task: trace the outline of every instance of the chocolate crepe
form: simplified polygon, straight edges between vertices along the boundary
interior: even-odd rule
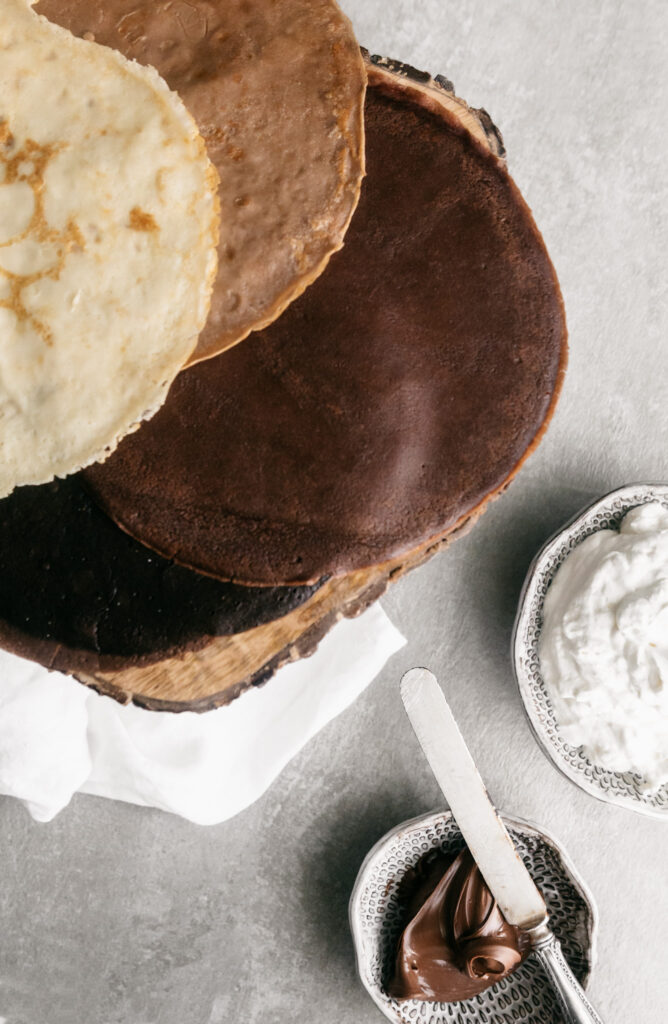
[[[397,79],[368,89],[366,106],[367,178],[343,250],[332,258],[329,269],[276,323],[241,346],[181,375],[160,412],[126,441],[106,463],[86,470],[86,479],[101,505],[134,536],[170,558],[221,578],[265,585],[304,583],[381,563],[444,534],[504,486],[538,439],[551,412],[566,358],[566,325],[558,281],[530,212],[501,162],[431,99],[428,104]]]
[[[148,663],[204,646],[211,637],[237,633],[285,615],[308,599],[317,588],[248,588],[222,583],[171,563],[143,547],[114,525],[93,503],[76,476],[39,487],[23,487],[0,502],[0,645],[60,671],[124,668]]]

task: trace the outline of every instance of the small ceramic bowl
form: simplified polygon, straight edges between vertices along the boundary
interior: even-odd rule
[[[580,749],[570,746],[563,741],[547,688],[541,674],[538,650],[543,618],[543,605],[546,593],[559,567],[578,544],[588,536],[602,529],[618,529],[621,521],[630,509],[655,500],[668,508],[668,485],[635,484],[623,487],[606,495],[579,513],[544,545],[532,562],[521,594],[512,643],[512,657],[515,673],[528,718],[540,745],[565,776],[588,793],[600,799],[658,818],[668,819],[668,784],[651,791],[642,775],[631,772],[613,772],[593,764]]]
[[[402,908],[396,893],[404,875],[429,849],[440,848],[456,856],[465,843],[450,811],[440,811],[405,822],[384,836],[368,854],[359,872],[350,901],[350,918],[360,978],[369,995],[389,1020],[401,1024],[505,1024],[510,1021],[529,1021],[533,1024],[553,1024],[558,1017],[553,993],[537,962],[531,957],[513,973],[473,999],[454,1003],[434,1003],[416,1000],[397,1001],[386,994],[402,926]],[[545,898],[553,927],[571,967],[582,985],[586,984],[593,966],[596,917],[591,897],[567,856],[554,839],[529,822],[504,816],[504,821],[517,849]]]

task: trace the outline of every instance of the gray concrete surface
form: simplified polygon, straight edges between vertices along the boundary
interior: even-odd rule
[[[668,1017],[666,985],[668,886],[666,825],[596,802],[567,783],[541,754],[530,733],[511,677],[507,646],[520,585],[531,557],[544,538],[585,501],[625,481],[668,479],[667,209],[668,7],[664,0],[458,0],[345,0],[361,40],[372,49],[449,75],[470,103],[487,107],[505,134],[512,172],[534,210],[561,277],[570,324],[572,357],[564,396],[547,439],[505,497],[490,510],[470,536],[397,586],[384,605],[410,640],[358,703],[310,743],[261,801],[231,823],[206,830],[157,812],[80,796],[53,824],[37,826],[12,799],[0,799],[0,1019],[6,1024],[371,1024],[382,1019],[356,982],[347,922],[347,898],[367,847],[396,822],[439,805],[439,797],[402,714],[395,686],[401,670],[417,661],[430,664],[447,682],[452,702],[492,792],[503,809],[540,821],[562,839],[593,891],[600,911],[599,954],[591,991],[608,1023],[664,1024]]]

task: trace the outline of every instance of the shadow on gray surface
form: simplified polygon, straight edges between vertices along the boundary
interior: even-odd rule
[[[390,830],[402,822],[433,809],[424,802],[417,802],[413,793],[406,788],[398,791],[384,788],[370,801],[362,796],[341,802],[335,821],[329,818],[315,853],[311,850],[303,864],[302,889],[312,925],[312,935],[319,961],[335,983],[348,987],[356,982],[355,955],[348,917],[348,905],[357,875],[368,852]]]
[[[504,512],[502,520],[477,540],[480,545],[479,557],[470,559],[463,563],[462,587],[468,603],[468,610],[474,619],[474,627],[493,658],[501,648],[509,651],[514,622],[523,585],[533,559],[548,539],[585,506],[596,500],[607,489],[586,490],[555,483],[551,489],[524,495],[524,501],[509,502],[507,506],[498,505],[498,512]],[[484,580],[480,580],[480,565],[484,557]],[[508,672],[508,686],[513,681]]]

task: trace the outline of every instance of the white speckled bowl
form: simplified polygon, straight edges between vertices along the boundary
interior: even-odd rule
[[[450,812],[440,811],[405,822],[384,836],[368,854],[359,872],[350,901],[350,918],[360,978],[369,995],[389,1020],[399,1024],[503,1024],[513,1021],[525,1021],[534,1024],[554,1024],[559,1019],[552,990],[544,978],[539,964],[531,957],[513,973],[473,999],[454,1003],[433,1003],[417,1000],[399,1001],[388,996],[384,989],[393,964],[397,943],[402,927],[402,909],[397,897],[398,887],[406,872],[430,849],[441,848],[455,855],[464,845],[460,831]],[[553,926],[571,967],[581,984],[585,985],[593,968],[596,916],[591,896],[565,853],[553,838],[529,822],[504,816],[504,820],[515,845],[544,896]]]
[[[656,500],[668,508],[668,485],[635,484],[613,491],[582,511],[543,546],[530,567],[522,592],[512,640],[512,659],[519,688],[530,723],[540,745],[565,776],[588,793],[600,799],[657,818],[668,819],[668,784],[655,791],[646,790],[646,780],[638,774],[613,772],[592,764],[581,750],[565,743],[560,735],[558,722],[540,670],[538,649],[543,617],[543,603],[548,588],[558,568],[576,546],[589,535],[605,528],[616,528],[630,508]]]

